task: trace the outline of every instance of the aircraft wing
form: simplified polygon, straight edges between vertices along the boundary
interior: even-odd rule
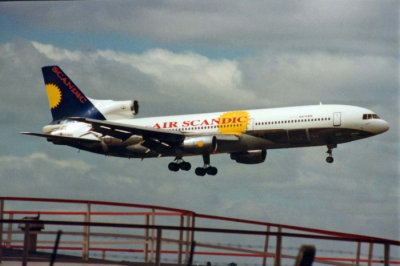
[[[87,123],[92,125],[93,131],[98,132],[102,134],[112,136],[124,140],[128,139],[131,135],[138,135],[142,136],[146,140],[154,142],[158,142],[161,144],[173,146],[178,145],[182,142],[185,137],[183,133],[179,132],[172,132],[168,130],[150,128],[146,127],[131,125],[120,123],[94,119],[77,117],[68,118],[75,121]]]
[[[20,132],[20,134],[28,135],[46,138],[47,140],[52,142],[55,144],[63,144],[65,145],[69,143],[74,144],[96,144],[100,142],[97,140],[86,139],[73,137],[64,136],[60,136],[48,134],[35,133],[29,132]]]

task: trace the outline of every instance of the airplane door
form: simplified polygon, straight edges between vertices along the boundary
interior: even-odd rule
[[[248,131],[254,131],[254,128],[255,124],[254,126],[255,122],[254,124],[254,120],[255,119],[251,118],[249,123],[248,124]]]
[[[333,126],[341,126],[341,113],[339,112],[335,112],[333,115]]]

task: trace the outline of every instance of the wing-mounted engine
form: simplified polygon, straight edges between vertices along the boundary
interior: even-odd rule
[[[196,136],[194,137],[189,137],[185,138],[181,145],[181,147],[184,151],[196,153],[207,152],[213,152],[216,150],[217,146],[217,140],[215,136]]]
[[[231,153],[230,157],[238,163],[247,164],[256,164],[264,162],[266,158],[267,153],[266,150],[248,150],[250,151],[235,153]]]
[[[134,118],[138,114],[139,110],[139,106],[138,101],[134,100],[124,101],[104,100],[89,99],[92,103],[104,116],[107,120],[130,119]]]

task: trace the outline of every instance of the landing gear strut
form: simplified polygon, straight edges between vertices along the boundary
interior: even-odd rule
[[[191,165],[190,163],[185,161],[181,158],[176,158],[173,162],[169,163],[168,167],[170,171],[172,171],[176,172],[180,170],[187,171],[189,171],[191,169]]]
[[[195,171],[196,175],[200,176],[204,176],[206,174],[211,175],[213,176],[217,174],[218,172],[217,168],[210,165],[210,154],[208,153],[204,153],[203,156],[204,165],[205,166],[196,168]]]
[[[326,158],[326,162],[329,163],[333,163],[334,161],[334,159],[332,155],[332,149],[337,147],[337,145],[335,144],[329,144],[331,145],[327,145],[328,151],[327,150],[328,157]]]

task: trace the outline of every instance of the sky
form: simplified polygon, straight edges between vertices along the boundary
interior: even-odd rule
[[[365,0],[257,1],[206,0],[200,1],[92,1],[0,2],[0,123],[0,196],[9,196],[65,198],[150,204],[186,209],[201,213],[332,230],[396,239],[400,238],[399,157],[399,41],[398,1]],[[58,64],[86,95],[94,99],[138,100],[141,108],[138,117],[249,109],[324,103],[357,105],[373,110],[390,123],[390,130],[380,136],[341,145],[333,151],[335,163],[325,163],[326,147],[274,150],[269,150],[266,162],[256,165],[237,164],[226,155],[211,156],[211,163],[219,168],[218,176],[197,177],[193,171],[172,173],[166,167],[173,158],[139,160],[107,157],[51,144],[42,139],[18,134],[22,131],[39,132],[51,119],[41,73],[41,66]],[[194,168],[203,164],[201,157],[187,158]]]

